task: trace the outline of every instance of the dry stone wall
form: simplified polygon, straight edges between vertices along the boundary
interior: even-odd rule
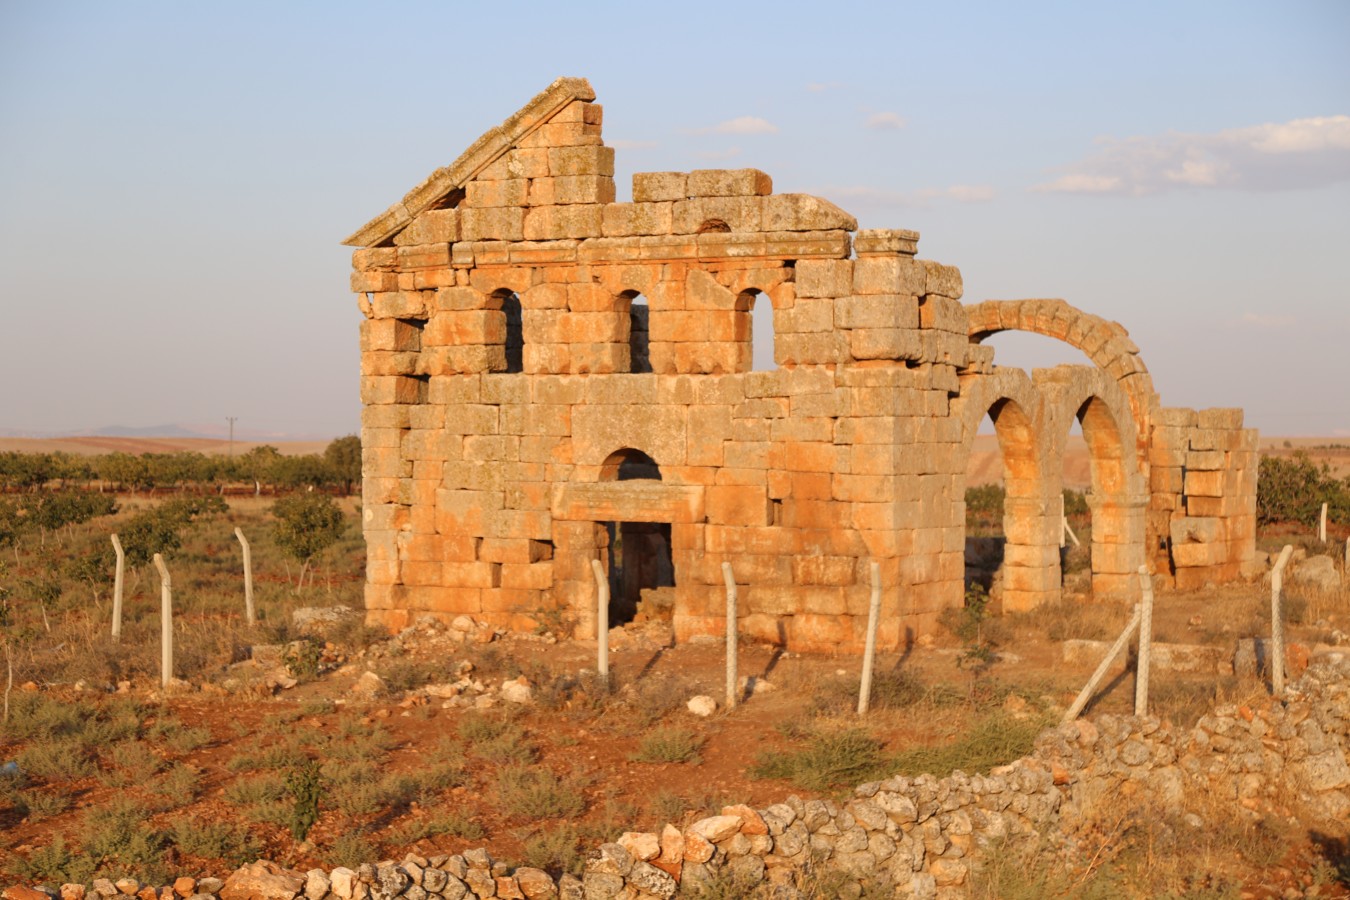
[[[1238,489],[1241,453],[1226,455],[1209,472],[1234,484],[1221,511],[1190,511],[1208,482],[1189,456],[1187,484],[1167,497],[1187,510],[1179,541],[1148,489],[1156,396],[1125,330],[1054,300],[964,307],[959,270],[916,257],[918,234],[901,230],[859,230],[854,217],[820,197],[774,193],[770,176],[755,169],[637,173],[630,202],[616,202],[613,149],[602,144],[602,110],[584,79],[561,79],[354,235],[352,287],[365,317],[361,327],[365,527],[368,549],[366,604],[371,620],[398,629],[422,613],[481,616],[510,628],[566,619],[582,637],[595,635],[594,558],[609,565],[612,583],[632,588],[612,615],[627,617],[646,591],[660,591],[679,640],[726,631],[721,563],[730,562],[741,591],[744,633],[804,650],[861,649],[872,563],[879,563],[884,593],[880,646],[892,649],[933,628],[942,609],[959,604],[964,594],[964,475],[974,430],[987,413],[998,422],[1012,398],[981,386],[1007,381],[982,337],[1007,328],[1039,329],[1084,347],[1099,369],[1068,369],[1027,388],[1052,393],[1065,408],[1040,412],[1041,400],[1023,401],[1015,438],[1026,459],[1008,465],[1010,482],[1036,472],[1034,487],[1013,494],[1004,607],[1030,608],[1059,598],[1060,462],[1071,418],[1102,422],[1100,479],[1095,478],[1094,587],[1109,594],[1137,592],[1136,570],[1147,558],[1166,578],[1205,559],[1205,578],[1231,578],[1252,539],[1240,526],[1255,498]],[[771,306],[775,370],[752,371],[753,310]]]

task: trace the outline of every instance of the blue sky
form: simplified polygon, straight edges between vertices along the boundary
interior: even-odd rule
[[[223,429],[229,415],[245,430],[331,437],[358,427],[356,323],[345,237],[561,74],[589,77],[605,110],[605,139],[617,148],[621,200],[633,171],[753,166],[771,173],[777,190],[819,193],[855,213],[863,226],[920,230],[920,255],[962,268],[967,300],[1056,296],[1128,327],[1167,406],[1245,406],[1249,423],[1269,434],[1350,436],[1350,4],[1339,2],[777,4],[97,3],[5,1],[0,6],[0,272],[4,275],[0,357],[0,430],[61,431],[177,422]],[[996,341],[999,362],[1032,366],[1079,359],[1072,350],[1006,335]]]

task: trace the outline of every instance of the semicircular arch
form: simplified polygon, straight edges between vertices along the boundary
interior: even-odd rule
[[[1060,299],[1025,299],[1021,300],[989,300],[967,307],[968,335],[972,343],[980,343],[992,335],[1007,331],[1024,331],[1063,341],[1083,352],[1092,363],[1116,381],[1127,396],[1137,425],[1136,434],[1145,435],[1154,410],[1158,409],[1159,401],[1150,376],[1137,348],[1123,325],[1083,311]]]

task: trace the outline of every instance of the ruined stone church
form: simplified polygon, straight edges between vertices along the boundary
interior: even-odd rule
[[[915,231],[859,228],[853,216],[821,197],[774,193],[770,176],[754,169],[637,173],[630,202],[616,202],[613,149],[602,142],[602,111],[587,80],[563,77],[344,241],[355,248],[351,283],[364,317],[360,325],[364,517],[368,620],[397,628],[424,614],[472,616],[514,628],[567,622],[578,637],[595,636],[598,587],[590,563],[598,558],[610,574],[612,624],[645,613],[670,617],[677,640],[726,632],[722,562],[731,563],[740,596],[739,634],[797,649],[850,652],[863,645],[873,561],[884,585],[879,646],[893,649],[934,628],[939,613],[964,601],[967,462],[980,422],[991,419],[1003,454],[1006,492],[1000,602],[1005,610],[1027,610],[1062,596],[1063,456],[1071,426],[1078,421],[1091,455],[1091,586],[1095,598],[1134,596],[1142,565],[1161,583],[1190,588],[1237,578],[1254,557],[1256,432],[1244,429],[1241,410],[1163,408],[1139,352],[1122,327],[1055,299],[963,302],[959,269],[918,257]],[[1051,336],[1080,349],[1092,364],[1026,371],[998,366],[985,338],[1011,329]],[[752,311],[771,305],[774,368],[752,371]]]

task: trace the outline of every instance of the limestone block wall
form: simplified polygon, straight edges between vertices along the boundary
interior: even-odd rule
[[[1233,577],[1251,546],[1255,495],[1243,469],[1252,439],[1216,411],[1190,422],[1180,413],[1154,429],[1152,383],[1124,329],[1056,300],[990,301],[965,308],[959,270],[917,257],[916,232],[858,229],[854,217],[820,197],[774,193],[770,176],[754,169],[637,173],[630,202],[616,202],[613,150],[602,143],[602,110],[584,79],[561,79],[349,238],[361,323],[365,525],[368,547],[369,618],[396,628],[420,613],[477,615],[515,628],[561,618],[587,636],[596,630],[592,560],[617,561],[630,522],[635,546],[670,555],[645,568],[665,573],[678,639],[725,631],[722,562],[730,562],[740,585],[744,633],[804,649],[860,649],[873,560],[880,564],[884,594],[881,646],[894,647],[933,627],[941,610],[963,602],[966,460],[980,419],[994,417],[1010,461],[1004,606],[1027,609],[1058,598],[1063,438],[1077,417],[1094,451],[1093,585],[1098,594],[1130,596],[1143,561],[1183,582]],[[1081,346],[1096,366],[1027,374],[997,367],[983,337],[1008,328],[1038,331]],[[754,310],[771,306],[775,370],[752,372]]]
[[[1157,550],[1160,574],[1170,577],[1179,589],[1192,589],[1233,580],[1244,574],[1255,559],[1255,508],[1258,467],[1258,431],[1244,428],[1241,409],[1196,410],[1163,407],[1156,414],[1149,452],[1151,487],[1150,514],[1156,531],[1167,539]]]

